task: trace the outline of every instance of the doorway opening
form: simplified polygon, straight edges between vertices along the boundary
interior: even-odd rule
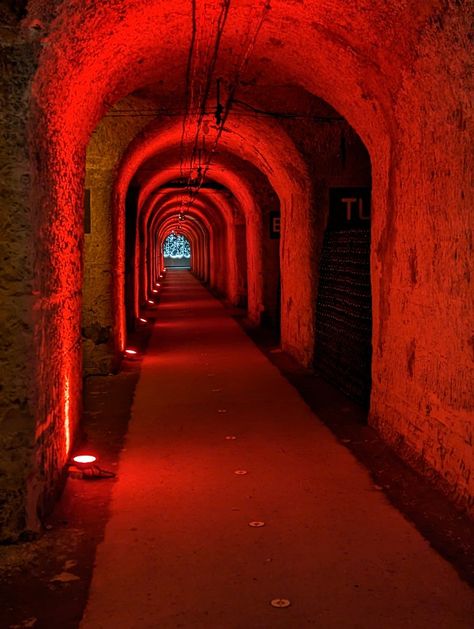
[[[347,396],[365,408],[369,406],[371,386],[372,327],[370,265],[370,188],[330,188],[329,214],[320,263],[316,323],[317,336],[315,358],[318,372]]]

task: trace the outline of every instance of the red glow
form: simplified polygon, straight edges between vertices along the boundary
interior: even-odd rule
[[[91,455],[78,455],[73,458],[74,462],[76,463],[80,463],[85,464],[89,463],[89,464],[94,462],[97,460],[95,456]]]
[[[70,455],[69,454],[71,443],[71,427],[70,408],[71,404],[70,395],[70,391],[69,378],[66,378],[65,385],[65,394],[64,398],[65,414],[64,428],[65,436],[65,444],[66,456]]]
[[[95,456],[91,455],[79,455],[72,458],[77,467],[82,468],[86,468],[91,467],[95,462],[96,464],[97,459]]]
[[[467,280],[462,278],[461,264],[452,262],[452,240],[466,232],[458,194],[464,189],[468,169],[462,167],[464,130],[440,125],[462,102],[456,76],[464,62],[443,63],[444,48],[419,37],[420,25],[428,22],[436,3],[426,3],[426,10],[399,10],[388,3],[366,2],[371,11],[346,11],[343,2],[291,3],[291,27],[285,30],[282,45],[267,46],[274,25],[288,18],[288,2],[272,3],[272,23],[262,31],[250,73],[263,78],[271,67],[276,82],[322,97],[350,122],[368,145],[374,167],[374,265],[380,272],[374,273],[374,387],[370,422],[379,422],[388,438],[398,439],[408,421],[410,405],[416,410],[435,400],[441,417],[447,417],[458,440],[467,409],[448,400],[464,391],[468,365],[466,304]],[[189,16],[186,11],[168,11],[168,3],[119,0],[113,3],[34,0],[29,18],[57,4],[55,23],[48,35],[31,88],[30,147],[34,187],[31,196],[34,230],[31,239],[35,247],[35,287],[26,307],[34,309],[35,337],[32,386],[41,393],[35,403],[38,421],[64,421],[64,442],[60,446],[62,463],[74,437],[80,399],[81,376],[81,296],[82,188],[87,144],[100,118],[113,103],[160,78],[164,95],[184,84],[182,74],[189,49]],[[246,164],[254,164],[273,188],[282,209],[282,234],[279,285],[282,347],[306,365],[311,364],[314,345],[318,247],[312,227],[320,237],[325,215],[317,225],[313,218],[320,183],[311,184],[309,175],[320,171],[316,152],[308,161],[300,135],[307,127],[288,121],[282,133],[279,121],[262,116],[238,116],[234,109],[226,124],[210,174],[221,178],[235,198],[235,216],[223,208],[222,222],[212,220],[213,206],[205,212],[214,228],[198,235],[209,285],[237,297],[247,270],[247,302],[251,319],[258,323],[274,271],[267,265],[262,207],[267,201],[266,194],[253,195],[260,182]],[[119,356],[126,348],[124,271],[125,195],[141,162],[156,154],[166,178],[180,161],[177,149],[189,150],[181,145],[182,120],[159,116],[155,124],[160,142],[147,153],[148,131],[133,141],[113,191],[113,234],[114,331]],[[224,79],[233,72],[242,31],[247,23],[247,3],[237,3],[239,12],[225,34],[218,65]],[[438,300],[434,326],[418,326],[419,314],[437,287],[437,276],[449,298]],[[416,337],[416,370],[405,382],[403,369],[393,370],[393,355],[403,356]],[[458,459],[440,464],[434,446],[428,445],[432,464],[448,478],[461,478]],[[428,214],[418,210],[420,198],[432,199],[441,207],[454,207],[455,217],[448,210],[437,213],[436,227]],[[410,444],[425,453],[422,437],[431,445],[428,419],[423,419],[423,431]],[[243,233],[247,222],[247,261],[235,243],[236,224]],[[465,336],[453,339],[439,333],[453,320]],[[431,71],[438,84],[446,83],[433,106],[429,87]],[[437,232],[452,235],[440,241],[435,270],[430,254]],[[427,361],[430,354],[443,356],[443,369],[433,370]],[[367,49],[376,51],[376,63],[363,63]],[[404,247],[413,240],[413,260],[405,260]],[[149,252],[159,254],[161,237],[149,245]],[[439,164],[444,175],[430,179],[430,170]],[[438,131],[440,140],[427,147],[426,138]],[[150,185],[139,207],[143,208],[155,189]],[[161,202],[156,212],[158,229],[165,207]],[[137,305],[148,299],[148,279]],[[397,184],[387,195],[392,169]],[[392,39],[387,40],[386,25],[393,22]],[[298,96],[290,104],[303,112]],[[441,394],[435,391],[444,376],[446,380]],[[206,127],[209,147],[215,134]],[[453,27],[441,37],[448,43]],[[144,234],[150,231],[143,212]],[[234,186],[241,169],[242,185]],[[216,24],[212,11],[207,24]],[[421,65],[412,62],[420,56],[424,59]],[[406,265],[398,272],[398,259]],[[402,76],[404,90],[397,89]],[[350,18],[351,29],[343,28]]]

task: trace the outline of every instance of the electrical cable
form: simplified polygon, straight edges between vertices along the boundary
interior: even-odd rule
[[[180,150],[180,168],[181,176],[184,176],[182,171],[184,156],[184,139],[189,106],[191,81],[191,74],[193,53],[196,39],[197,26],[196,23],[196,0],[192,0],[192,27],[190,47],[189,49],[187,61],[185,79],[185,113],[183,119]]]
[[[197,186],[193,189],[187,204],[189,208],[196,198],[203,183],[211,164],[212,158],[217,149],[218,144],[234,101],[235,95],[237,88],[240,83],[240,78],[247,65],[265,19],[271,7],[269,0],[265,0],[262,11],[253,35],[251,35],[251,28],[247,29],[247,39],[248,43],[244,46],[244,52],[241,59],[229,90],[221,121],[209,155],[209,159],[202,172],[199,178]]]
[[[192,148],[189,160],[189,181],[192,182],[192,172],[198,149],[199,143],[199,134],[204,116],[206,115],[206,105],[210,90],[223,32],[228,15],[230,6],[230,0],[224,0],[219,14],[217,20],[217,28],[213,47],[210,42],[205,53],[204,65],[206,68],[206,75],[204,80],[204,84],[200,83],[199,88],[196,127],[192,144]],[[198,37],[196,7],[196,0],[193,0],[193,32],[194,36],[189,54],[186,81],[186,89],[187,93],[186,104],[186,112],[183,121],[183,128],[181,142],[181,176],[184,177],[185,146],[185,141],[186,129],[189,125],[190,111],[190,106],[194,104],[194,95],[198,90],[194,87],[193,66],[193,58],[199,56],[196,54]],[[212,47],[212,53],[209,58],[209,52]]]
[[[234,99],[234,105],[242,105],[252,111],[238,111],[239,116],[252,118],[267,117],[289,119],[306,119],[321,123],[345,121],[342,116],[319,116],[308,113],[281,112],[261,109],[255,107],[238,99]],[[128,117],[132,118],[147,117],[155,118],[160,116],[167,117],[180,117],[186,114],[182,111],[146,110],[137,110],[131,109],[129,110],[118,110],[114,112],[110,112],[104,117]],[[204,115],[212,115],[214,111],[206,111]]]

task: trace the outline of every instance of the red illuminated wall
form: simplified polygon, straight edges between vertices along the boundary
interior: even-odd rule
[[[340,0],[310,0],[299,5],[273,0],[245,70],[241,96],[249,98],[253,88],[271,92],[271,85],[298,87],[301,107],[312,94],[324,100],[352,125],[371,155],[373,200],[371,269],[373,301],[373,384],[369,422],[412,463],[429,473],[461,502],[472,506],[472,290],[469,270],[472,262],[472,74],[468,74],[472,50],[468,35],[472,16],[468,4],[434,2],[401,4],[370,0],[349,4]],[[184,107],[183,93],[192,24],[185,10],[172,1],[135,0],[54,2],[35,0],[21,24],[12,17],[12,34],[4,43],[5,63],[2,79],[7,115],[6,152],[1,156],[8,209],[15,208],[16,225],[6,219],[9,250],[1,296],[10,320],[3,345],[5,379],[2,410],[3,452],[15,452],[15,464],[2,453],[6,473],[1,487],[7,503],[1,536],[13,536],[21,529],[35,526],[36,508],[46,504],[62,473],[80,416],[82,365],[81,313],[82,305],[83,196],[87,146],[95,128],[112,105],[136,90],[153,87],[154,100],[168,107]],[[262,299],[258,276],[262,267],[260,236],[262,210],[252,189],[252,167],[259,171],[273,190],[281,209],[282,233],[280,257],[282,302],[281,320],[282,346],[306,365],[311,361],[314,348],[317,245],[321,232],[318,190],[313,181],[319,164],[309,158],[312,147],[294,139],[285,123],[275,118],[230,115],[219,145],[225,168],[209,174],[229,187],[245,225],[246,255],[241,242],[236,258],[247,258],[246,281],[254,319]],[[115,323],[112,331],[117,352],[124,348],[124,200],[129,185],[145,160],[159,154],[170,166],[179,162],[180,123],[171,119],[153,123],[131,142],[133,134],[115,154],[112,199]],[[261,6],[240,4],[231,7],[215,73],[230,82],[234,77],[245,38],[260,18]],[[224,225],[217,236],[209,199],[202,198],[202,211],[208,217],[210,280],[228,292],[222,277],[224,232],[228,243],[237,233],[229,228],[225,203],[217,203]],[[152,229],[153,209],[146,204],[152,193],[143,180],[141,206],[149,215],[139,227],[156,247],[163,236],[156,207],[156,225]],[[196,13],[201,43],[211,39],[221,4],[209,2]],[[238,276],[231,279],[236,295],[246,286]],[[202,82],[203,68],[192,66],[194,80]],[[250,165],[248,170],[232,161],[234,155]],[[266,99],[253,93],[256,105]],[[323,160],[324,150],[313,153]]]

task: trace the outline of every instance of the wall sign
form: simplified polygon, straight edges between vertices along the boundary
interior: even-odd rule
[[[366,228],[370,227],[370,213],[371,207],[370,188],[366,187],[354,187],[345,188],[331,188],[329,192],[329,208],[328,229],[332,231]]]
[[[280,212],[273,211],[269,213],[269,233],[271,239],[276,239],[280,238]]]

